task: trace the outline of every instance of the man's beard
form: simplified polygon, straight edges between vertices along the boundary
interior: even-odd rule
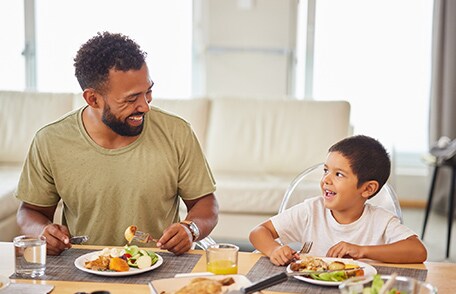
[[[139,135],[142,132],[144,124],[144,120],[141,125],[134,127],[130,126],[128,123],[117,119],[110,110],[110,108],[106,103],[103,110],[102,119],[103,123],[106,125],[116,133],[122,136],[131,136],[131,137]],[[138,114],[143,114],[141,113],[135,113]]]

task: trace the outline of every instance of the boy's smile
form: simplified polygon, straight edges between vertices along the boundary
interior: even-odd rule
[[[326,200],[330,200],[336,196],[336,193],[328,189],[326,189],[323,191],[323,195]]]

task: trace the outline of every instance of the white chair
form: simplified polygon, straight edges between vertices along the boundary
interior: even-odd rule
[[[211,245],[216,244],[215,240],[212,237],[208,236],[203,239],[195,242],[195,245],[199,247],[200,249],[207,250],[207,248]]]
[[[288,187],[281,202],[278,213],[282,212],[286,209],[301,202],[305,199],[313,197],[321,194],[320,185],[320,181],[323,175],[323,163],[320,163],[306,169],[295,177]],[[382,207],[392,212],[399,217],[399,218],[403,223],[401,208],[396,194],[392,186],[387,182],[382,188],[379,193],[366,202]]]

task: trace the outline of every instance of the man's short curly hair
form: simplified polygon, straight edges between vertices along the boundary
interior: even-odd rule
[[[147,53],[142,51],[138,44],[125,35],[106,32],[101,33],[99,32],[80,47],[74,59],[75,75],[82,89],[93,88],[99,91],[105,91],[106,89],[109,72],[112,68],[123,71],[134,70],[139,70],[145,62]]]

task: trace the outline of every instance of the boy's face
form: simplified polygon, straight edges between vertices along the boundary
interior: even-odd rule
[[[357,188],[358,178],[351,169],[349,160],[340,153],[338,152],[330,152],[327,157],[324,167],[324,174],[320,183],[324,200],[324,205],[333,212],[334,217],[340,222],[344,220],[339,220],[337,216],[341,214],[355,219],[361,215],[364,208],[364,203],[368,196],[365,192],[365,184],[361,185],[361,187]]]

